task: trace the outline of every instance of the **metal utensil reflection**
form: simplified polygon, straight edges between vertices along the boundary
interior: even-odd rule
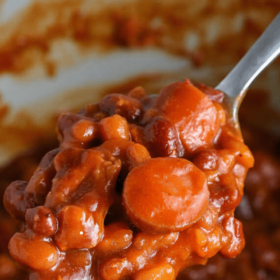
[[[241,103],[246,94],[247,90],[253,81],[280,53],[280,12],[250,49],[233,69],[215,88],[225,93],[227,97],[226,102],[227,108],[231,115],[233,124],[233,126],[239,131],[238,111]]]

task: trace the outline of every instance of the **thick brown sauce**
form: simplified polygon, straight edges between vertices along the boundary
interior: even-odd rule
[[[279,1],[239,1],[233,9],[229,8],[232,13],[241,9],[251,12],[255,9],[265,11],[268,19],[261,22],[252,16],[247,18],[242,34],[251,34],[243,38],[238,34],[231,34],[224,36],[213,49],[207,45],[207,51],[203,46],[195,53],[191,52],[182,47],[183,33],[174,34],[174,29],[178,30],[177,26],[188,27],[197,19],[190,17],[190,23],[185,16],[180,16],[180,9],[189,9],[190,7],[180,1],[174,1],[174,13],[169,17],[171,7],[162,8],[160,12],[164,18],[172,27],[150,29],[145,26],[148,18],[152,20],[154,15],[148,12],[153,8],[148,0],[145,10],[139,1],[138,8],[133,12],[137,15],[130,18],[131,12],[130,8],[114,7],[104,18],[104,12],[98,12],[99,17],[81,13],[77,4],[68,5],[72,15],[71,20],[57,25],[57,19],[65,7],[65,3],[61,1],[61,5],[48,4],[40,7],[36,4],[26,9],[23,21],[18,22],[17,26],[11,34],[2,43],[0,47],[0,72],[22,73],[38,62],[29,55],[30,50],[39,52],[41,59],[39,63],[43,63],[49,76],[55,73],[56,63],[48,59],[51,43],[60,38],[68,38],[77,42],[80,47],[85,50],[99,43],[102,49],[109,50],[116,46],[127,47],[144,47],[150,45],[158,46],[180,55],[193,57],[195,65],[208,62],[213,56],[214,60],[224,49],[237,51],[233,59],[237,59],[242,56],[248,47],[262,31],[269,21],[280,9]],[[276,279],[280,278],[278,269],[263,260],[257,260],[252,256],[256,253],[250,250],[254,247],[249,244],[242,255],[235,260],[228,261],[220,258],[211,261],[212,266],[208,266],[187,272],[183,279],[200,279],[204,277],[208,279],[248,279],[248,275],[254,279]],[[269,236],[273,233],[275,237],[272,242],[273,249],[267,250],[265,246],[258,248],[257,255],[266,255],[262,252],[272,253],[273,257],[272,263],[278,260],[279,240],[276,235],[280,227],[278,221],[272,223],[265,218],[260,218],[259,211],[252,207],[255,214],[250,218],[241,212],[240,216],[245,227],[245,233],[249,239],[261,230],[256,224],[261,223],[267,231],[263,233],[264,239],[269,240]],[[2,192],[8,183],[15,179],[22,179],[27,180],[37,164],[43,153],[37,151],[28,156],[24,155],[2,170],[0,174]],[[0,258],[0,279],[24,279],[19,274],[13,263],[6,262],[7,241],[13,233],[15,228],[3,212],[3,219],[1,219],[1,243],[0,250],[5,256]],[[33,15],[33,20],[39,22],[41,17],[48,12],[53,12],[55,8],[58,12],[52,25],[39,35],[32,33],[27,18]],[[105,36],[88,31],[88,24],[93,24],[104,22],[109,23],[109,33]],[[261,150],[263,145],[256,144],[251,138],[255,139],[250,132],[244,132],[245,137],[252,145],[256,151]],[[267,192],[270,201],[277,201],[279,192],[261,189],[260,193]],[[212,6],[205,7],[200,13],[205,19],[209,14],[219,10]],[[262,196],[255,193],[248,195],[251,204]],[[274,155],[278,142],[270,137],[272,144],[271,150]],[[15,135],[22,135],[31,130],[25,129],[20,131],[15,127]],[[132,35],[128,38],[123,35],[127,29],[132,29]],[[1,117],[7,114],[7,107],[3,106],[0,112]],[[263,213],[273,214],[263,206]],[[4,130],[0,134],[9,133],[14,129]],[[165,42],[166,36],[171,40],[172,44]],[[33,128],[30,134],[36,135],[36,128]],[[131,88],[129,84],[124,87],[126,91]],[[265,157],[260,156],[259,162],[263,162]],[[220,56],[221,61],[229,59]],[[278,214],[280,210],[275,206],[276,212]],[[112,28],[112,24],[116,23],[116,27]],[[174,47],[174,41],[179,43]],[[234,44],[228,45],[229,40]],[[44,152],[49,149],[41,148]],[[274,167],[279,163],[273,163]],[[214,265],[216,272],[212,269]],[[38,15],[35,19],[34,15]],[[272,232],[271,228],[275,228]]]
[[[224,94],[202,85],[197,88],[188,80],[167,85],[156,98],[149,98],[140,86],[131,91],[128,96],[118,94],[106,95],[98,105],[88,105],[77,114],[61,114],[58,124],[60,148],[48,153],[43,159],[29,182],[15,181],[7,188],[4,198],[5,206],[9,213],[21,223],[21,231],[10,239],[9,250],[14,259],[29,270],[31,278],[46,279],[78,276],[102,279],[146,279],[153,274],[174,278],[183,268],[197,264],[202,264],[219,252],[229,258],[237,256],[244,246],[242,226],[234,217],[234,210],[241,200],[246,172],[253,164],[252,155],[240,137],[233,135],[227,122],[226,113],[222,106]],[[116,205],[121,215],[113,217],[109,208]],[[169,183],[163,183],[161,176]],[[160,188],[163,184],[165,192]],[[115,244],[112,248],[107,244]]]
[[[8,242],[11,237],[17,229],[17,226],[15,221],[9,217],[4,209],[2,204],[4,191],[7,185],[10,181],[14,180],[15,177],[24,179],[28,181],[36,168],[43,155],[50,149],[54,148],[57,144],[54,138],[51,142],[38,146],[26,153],[18,157],[12,161],[6,166],[1,168],[0,173],[0,229],[1,227],[0,236],[0,280],[23,280],[28,278],[26,273],[20,270],[10,257],[8,251]]]
[[[269,108],[267,95],[260,91],[251,91],[246,98],[242,107],[241,114],[242,127],[244,127],[243,133],[245,140],[249,145],[253,151],[256,158],[256,167],[249,173],[247,182],[249,186],[245,187],[245,198],[241,204],[237,212],[238,218],[243,222],[247,244],[240,256],[233,260],[227,260],[217,256],[204,267],[200,266],[186,270],[178,279],[247,279],[248,275],[254,279],[278,279],[280,275],[276,265],[272,265],[278,260],[279,241],[277,235],[280,230],[280,222],[275,214],[280,212],[277,202],[279,199],[280,180],[278,170],[280,169],[278,160],[274,158],[280,155],[279,146],[279,141],[266,133],[253,129],[250,120],[251,110],[258,109],[260,102],[264,108]],[[0,171],[0,179],[1,201],[5,187],[12,181],[16,179],[28,180],[34,171],[40,159],[44,153],[58,144],[41,145],[36,148],[16,159]],[[1,205],[1,219],[0,268],[0,279],[10,280],[23,279],[23,275],[16,267],[12,260],[8,258],[7,247],[8,241],[15,231],[16,227],[15,223],[8,217]],[[132,87],[142,81],[145,84],[149,85],[149,79],[139,78],[117,87],[108,89],[108,92],[125,92]],[[256,259],[255,247],[255,243],[251,243],[257,238],[262,238],[262,247],[258,247],[258,256],[272,255],[271,263],[261,259]],[[256,204],[265,195],[265,200],[260,205]],[[253,178],[257,176],[264,179],[259,179],[261,184]],[[269,169],[264,169],[266,165]],[[266,145],[262,145],[265,141]]]
[[[189,269],[181,274],[177,279],[237,279],[249,279],[274,279],[278,279],[280,276],[277,263],[279,258],[279,241],[280,221],[277,214],[280,210],[277,202],[280,198],[280,176],[279,178],[280,162],[274,157],[280,154],[278,140],[260,131],[253,130],[246,125],[246,112],[243,116],[244,137],[246,142],[252,147],[256,160],[256,164],[252,171],[248,173],[247,185],[245,188],[245,197],[237,212],[238,217],[243,222],[247,244],[243,252],[235,259],[229,261],[218,256],[209,261],[208,265]],[[6,186],[12,181],[16,179],[28,180],[34,171],[40,159],[45,152],[55,146],[56,144],[46,146],[42,145],[26,154],[16,159],[0,171],[0,179],[1,197]],[[1,219],[0,268],[0,279],[10,280],[24,279],[22,274],[8,257],[7,252],[7,243],[9,239],[13,234],[16,228],[14,222],[3,211],[1,207]],[[262,143],[267,138],[271,139],[264,148]]]
[[[245,197],[237,212],[238,217],[243,223],[247,244],[243,252],[235,259],[229,261],[218,256],[213,259],[205,266],[200,266],[196,268],[190,268],[177,277],[179,279],[188,279],[192,280],[199,279],[245,279],[278,279],[280,275],[277,264],[279,257],[280,241],[279,243],[280,221],[277,214],[280,210],[277,202],[280,198],[280,176],[279,178],[280,162],[274,157],[280,155],[278,140],[260,131],[252,130],[246,123],[246,113],[244,109],[242,125],[244,129],[243,133],[245,140],[253,150],[256,160],[255,168],[248,174],[247,185],[245,188]],[[28,180],[34,171],[40,159],[45,152],[55,146],[56,144],[48,146],[41,146],[18,158],[12,162],[0,171],[0,179],[1,197],[6,186],[12,181],[16,179]],[[4,213],[2,207],[1,214],[1,218],[0,269],[0,279],[10,280],[24,279],[24,274],[18,270],[12,261],[8,258],[7,249],[7,243],[9,239],[13,234],[16,228],[14,222]],[[264,148],[263,146],[263,140],[270,138],[270,140]],[[256,92],[248,95],[248,100],[256,96]]]

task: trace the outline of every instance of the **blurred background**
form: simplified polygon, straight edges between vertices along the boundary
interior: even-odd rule
[[[75,111],[87,104],[97,102],[106,94],[114,92],[127,92],[134,87],[141,84],[151,95],[170,82],[189,78],[193,81],[215,86],[231,69],[246,52],[280,10],[280,0],[160,0],[36,0],[0,0],[0,196],[9,182],[15,179],[29,179],[44,151],[56,145],[56,120],[59,113],[66,111]],[[246,196],[239,211],[240,219],[248,222],[249,240],[253,231],[262,231],[265,227],[277,232],[278,239],[273,240],[266,256],[263,249],[255,253],[249,248],[236,262],[226,261],[218,257],[204,269],[190,270],[182,274],[181,279],[280,279],[280,269],[277,264],[280,260],[278,249],[280,238],[279,207],[271,202],[271,197],[277,198],[280,185],[278,159],[279,155],[280,117],[280,59],[277,59],[254,83],[251,90],[246,97],[240,113],[244,137],[259,159],[256,165],[258,169],[250,178],[248,190],[255,189]],[[13,233],[15,226],[1,209],[0,236],[0,279],[24,279],[6,253],[8,240]],[[253,223],[262,216],[261,212],[269,223],[268,214],[274,217],[268,226],[257,221],[258,227]],[[265,255],[265,259],[255,260],[253,255]],[[264,231],[265,240],[272,235],[271,231]],[[273,154],[273,158],[266,157],[267,153]],[[259,153],[260,147],[268,151]],[[244,268],[237,265],[244,263]]]
[[[146,87],[147,91],[153,93],[163,86],[174,80],[187,78],[210,85],[215,86],[244,54],[280,9],[280,2],[276,0],[225,0],[209,1],[173,0],[151,1],[129,0],[125,1],[115,0],[85,0],[81,1],[69,0],[2,0],[0,8],[0,76],[1,110],[0,131],[1,135],[0,146],[0,164],[5,162],[22,150],[32,147],[34,143],[45,140],[49,133],[54,133],[54,118],[59,111],[81,108],[84,104],[98,101],[101,96],[122,85],[129,84],[125,90],[140,84]],[[256,81],[255,86],[265,89],[273,94],[271,104],[276,106],[279,102],[278,86],[280,78],[279,60]],[[273,127],[271,121],[267,126]]]

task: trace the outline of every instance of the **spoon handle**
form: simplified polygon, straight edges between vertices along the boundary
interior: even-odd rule
[[[271,63],[280,53],[280,12],[264,32],[240,61],[226,77],[220,83],[216,88],[217,89],[225,93],[226,95],[235,100],[236,110],[238,108],[248,88],[253,81],[267,65]]]

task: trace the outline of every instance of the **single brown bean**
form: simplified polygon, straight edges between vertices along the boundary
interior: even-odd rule
[[[72,205],[68,205],[61,209],[61,210],[58,214],[59,227],[58,231],[55,236],[55,241],[58,246],[62,251],[66,251],[72,249],[80,249],[85,248],[89,249],[96,246],[100,238],[99,225],[95,223],[91,213],[79,206]]]
[[[175,279],[175,272],[173,267],[169,264],[157,264],[150,268],[146,269],[144,269],[138,272],[133,279],[136,280],[148,280],[146,279],[153,280],[159,280],[157,279],[164,280],[171,280]]]
[[[125,118],[124,118],[119,115],[113,115],[113,116],[102,119],[99,124],[99,130],[101,139],[105,142],[106,141],[114,139],[119,139],[130,140],[130,137],[128,124]]]
[[[129,121],[133,121],[137,120],[140,116],[142,112],[142,105],[139,100],[136,99],[131,97],[120,94],[111,94],[106,96],[101,100],[101,101],[99,105],[101,110],[108,113],[110,115],[118,114],[125,118]]]
[[[39,207],[29,209],[26,211],[25,218],[28,225],[34,232],[42,235],[49,236],[50,236],[54,235],[57,229],[57,221],[51,210],[44,206],[37,206]]]
[[[12,238],[9,243],[9,250],[11,255],[16,261],[29,267],[35,270],[44,270],[49,269],[56,265],[58,259],[58,255],[57,248],[51,243],[35,236],[31,236],[25,233],[16,233]]]

